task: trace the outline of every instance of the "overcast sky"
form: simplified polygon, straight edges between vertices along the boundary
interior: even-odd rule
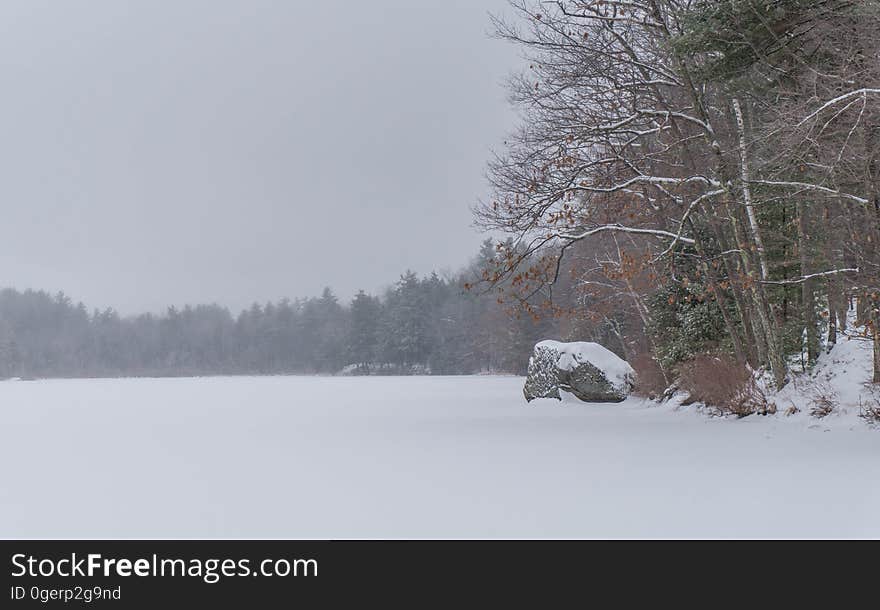
[[[484,169],[490,151],[514,125],[502,82],[518,65],[516,50],[489,37],[488,12],[504,11],[504,0],[384,0],[335,2],[283,0],[88,0],[80,2],[5,0],[0,4],[0,207],[0,285],[63,291],[91,307],[112,305],[124,313],[162,309],[170,303],[217,302],[237,310],[251,302],[317,294],[327,284],[347,299],[359,288],[375,292],[408,267],[421,272],[461,266],[474,254],[482,236],[473,229],[469,207],[486,192]]]

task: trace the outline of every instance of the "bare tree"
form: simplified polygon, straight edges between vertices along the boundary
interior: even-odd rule
[[[524,122],[488,168],[495,196],[475,209],[483,228],[513,234],[517,251],[504,253],[491,280],[525,275],[520,298],[548,297],[571,245],[609,235],[620,248],[616,259],[622,262],[625,247],[633,253],[650,253],[637,273],[662,268],[666,281],[686,281],[675,273],[682,256],[694,257],[708,289],[719,303],[737,358],[769,366],[777,386],[783,386],[787,375],[781,325],[786,316],[786,305],[774,303],[774,294],[798,285],[801,316],[811,360],[819,352],[815,304],[820,287],[873,286],[878,215],[877,44],[877,4],[875,0],[682,1],[658,0],[533,2],[513,0],[518,20],[496,22],[498,36],[522,47],[530,64],[527,72],[510,80],[511,100],[521,109]],[[833,260],[815,253],[837,251],[812,231],[811,210],[818,204],[843,206],[841,226],[860,227],[858,234],[836,235],[849,245]],[[787,225],[765,227],[761,217],[795,202],[797,260],[771,261],[769,249]],[[638,293],[624,282],[616,286],[621,302]],[[841,298],[836,294],[824,298],[837,315]],[[880,310],[873,313],[880,355]],[[543,264],[523,271],[522,261],[538,259]],[[880,293],[871,287],[862,296]]]

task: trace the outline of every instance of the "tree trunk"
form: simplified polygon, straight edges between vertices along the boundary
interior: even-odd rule
[[[872,381],[875,383],[880,383],[880,309],[877,309],[878,305],[877,301],[872,298],[870,306],[871,320],[871,334],[874,339],[874,376]]]
[[[835,282],[835,288],[834,296],[836,300],[835,310],[837,315],[838,325],[841,331],[846,331],[848,322],[847,321],[848,314],[850,307],[850,299],[842,287],[842,282]]]
[[[833,295],[835,287],[831,281],[829,281],[827,290],[828,298],[828,318],[827,341],[827,350],[829,353],[837,341],[837,325],[836,320],[837,318],[836,303]]]
[[[771,318],[769,306],[767,301],[763,283],[754,269],[749,254],[749,245],[741,229],[734,210],[726,203],[731,221],[740,251],[741,260],[747,277],[748,287],[760,325],[760,329],[766,342],[766,360],[769,365],[777,388],[782,388],[786,380],[786,368],[778,340],[777,329]]]
[[[744,346],[749,364],[755,369],[766,361],[766,348],[763,339],[763,334],[756,326],[747,301],[738,283],[739,269],[731,263],[729,257],[723,255],[722,262],[730,283],[735,305],[741,322],[741,327],[745,337]],[[733,248],[722,228],[714,227],[716,237],[722,250],[727,251]]]
[[[690,222],[695,242],[695,248],[700,257],[702,271],[706,278],[710,289],[715,298],[720,311],[728,333],[731,338],[737,362],[744,363],[748,360],[738,331],[727,309],[726,298],[723,290],[720,286],[714,273],[706,259],[706,254],[703,248],[701,240],[698,236],[698,232],[694,228],[694,222]]]
[[[868,155],[865,174],[865,189],[868,206],[872,208],[874,223],[874,249],[878,243],[877,239],[880,234],[880,195],[880,162],[877,157],[880,153],[880,125],[875,122],[871,128],[866,130],[865,139],[865,149]],[[869,313],[873,328],[873,343],[874,365],[873,383],[880,383],[880,313],[876,286],[878,281],[876,277],[871,278],[874,289],[870,295]],[[874,257],[876,263],[876,253]]]
[[[812,365],[819,356],[820,342],[818,331],[818,321],[816,315],[813,282],[810,278],[801,283],[802,295],[802,319],[806,334],[808,365]],[[802,276],[807,276],[810,272],[809,262],[808,231],[808,223],[806,207],[803,202],[799,201],[796,204],[798,227],[798,249]]]
[[[732,101],[738,133],[739,146],[741,161],[741,176],[743,201],[746,211],[752,236],[756,246],[756,253],[761,273],[761,280],[768,280],[769,272],[764,245],[759,225],[756,216],[751,196],[748,157],[743,116],[739,101],[736,97]]]
[[[750,247],[747,239],[740,230],[737,238],[745,270],[750,280],[750,288],[762,329],[766,335],[767,355],[776,388],[784,387],[787,372],[776,326],[773,319],[763,282],[767,279],[768,269],[762,237],[751,199],[744,123],[739,101],[734,97],[732,101],[739,137],[741,158],[741,174],[743,201],[751,231],[751,238],[755,245],[755,252],[760,273],[755,273],[749,255]],[[735,212],[730,214],[732,223],[737,226]]]

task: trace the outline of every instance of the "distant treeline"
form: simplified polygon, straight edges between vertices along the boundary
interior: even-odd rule
[[[536,324],[529,316],[510,315],[496,302],[497,295],[464,289],[464,284],[484,269],[494,250],[488,241],[472,265],[454,277],[442,278],[435,273],[421,279],[409,271],[381,296],[359,292],[350,303],[341,303],[328,287],[320,297],[256,304],[234,316],[227,308],[216,305],[171,307],[162,315],[144,314],[125,318],[112,309],[89,311],[83,303],[76,304],[62,292],[54,295],[41,291],[0,290],[0,377],[167,376],[234,374],[337,373],[344,370],[354,374],[399,373],[466,374],[482,372],[523,372],[532,346],[551,321]]]

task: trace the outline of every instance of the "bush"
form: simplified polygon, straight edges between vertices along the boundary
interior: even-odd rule
[[[636,372],[635,386],[633,390],[634,394],[652,399],[656,399],[663,396],[669,384],[664,376],[663,372],[656,359],[648,353],[641,353],[631,358],[630,364]]]
[[[708,350],[715,350],[725,343],[727,335],[720,309],[715,301],[707,296],[705,287],[695,282],[690,282],[687,286],[673,285],[664,286],[654,295],[648,298],[648,302],[652,317],[652,328],[648,331],[653,334],[657,348],[656,357],[667,370],[679,363],[687,361]]]
[[[880,400],[874,397],[873,397],[865,401],[860,400],[860,417],[871,425],[880,426]]]
[[[684,404],[702,403],[715,410],[717,415],[732,415],[743,417],[754,414],[766,415],[777,412],[775,405],[767,400],[766,396],[758,385],[754,375],[745,365],[726,355],[717,355],[706,354],[697,357],[680,367],[680,388],[688,393],[689,397]]]
[[[838,396],[829,385],[822,383],[816,383],[811,393],[810,410],[810,415],[817,418],[823,418],[831,414],[837,409],[838,401]]]

